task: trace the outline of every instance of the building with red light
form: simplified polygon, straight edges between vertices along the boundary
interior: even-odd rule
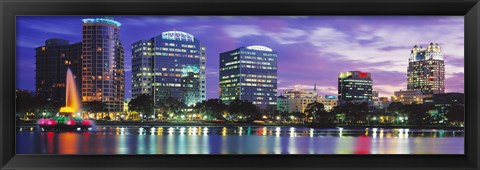
[[[352,102],[359,103],[366,102],[373,105],[372,94],[372,82],[371,74],[367,72],[355,71],[346,71],[348,72],[343,72],[339,74],[338,79],[338,103],[339,105],[343,104],[347,102]]]

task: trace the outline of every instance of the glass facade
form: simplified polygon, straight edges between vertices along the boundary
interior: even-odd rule
[[[437,44],[430,43],[430,44],[427,48],[423,48],[420,46],[415,45],[411,52],[409,60],[409,65],[407,71],[408,72],[407,89],[415,91],[420,91],[424,94],[437,94],[445,92],[445,66],[442,52],[440,46]]]
[[[339,104],[342,104],[346,102],[366,102],[373,105],[372,96],[372,83],[371,74],[366,72],[356,71],[349,71],[347,72],[343,72],[339,74],[338,83],[338,96]]]
[[[188,105],[193,105],[206,99],[206,78],[205,74],[206,58],[206,49],[193,35],[179,31],[168,31],[148,40],[141,40],[132,44],[132,97],[134,98],[144,94],[151,94],[154,98],[155,102],[162,102],[171,96]]]
[[[81,84],[81,52],[82,44],[80,43],[69,44],[69,40],[57,39],[49,39],[45,41],[45,45],[35,48],[36,54],[35,56],[36,60],[36,73],[35,77],[36,85],[36,91],[37,95],[44,97],[49,100],[64,103],[66,94],[66,76],[67,68],[70,67],[78,88]]]
[[[105,103],[108,112],[123,112],[124,92],[124,50],[119,35],[120,23],[110,18],[97,18],[93,19],[83,19],[82,56],[82,102],[95,101],[100,101]]]
[[[277,53],[268,47],[260,46],[249,46],[247,47],[242,47],[231,51],[225,52],[220,54],[220,99],[226,103],[228,103],[236,99],[249,101],[259,107],[260,111],[265,112],[270,112],[276,109],[277,101]]]

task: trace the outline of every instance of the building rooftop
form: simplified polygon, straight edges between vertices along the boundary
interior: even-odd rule
[[[274,51],[270,48],[265,46],[257,45],[251,45],[253,46],[248,46],[244,48],[251,50],[263,51],[267,51],[271,52]]]
[[[90,18],[82,19],[83,23],[104,23],[114,25],[118,27],[122,26],[121,25],[121,23],[117,21],[116,21],[111,18],[103,17],[105,18]]]
[[[193,42],[194,40],[194,36],[191,34],[184,32],[174,30],[176,31],[167,31],[162,33],[162,39],[171,40],[185,41],[189,41]]]

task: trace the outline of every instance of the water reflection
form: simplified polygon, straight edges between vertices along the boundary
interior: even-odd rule
[[[22,154],[412,154],[463,154],[464,133],[460,130],[426,129],[396,129],[374,128],[352,129],[345,128],[321,129],[298,127],[200,127],[196,126],[150,127],[106,127],[98,126],[87,132],[49,132],[33,127],[17,127],[17,153]]]

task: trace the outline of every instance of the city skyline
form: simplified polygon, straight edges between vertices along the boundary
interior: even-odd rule
[[[207,98],[218,98],[218,80],[219,70],[218,55],[222,52],[244,46],[255,45],[262,45],[270,47],[279,53],[278,66],[278,91],[297,87],[301,88],[312,89],[315,82],[320,94],[337,94],[337,73],[352,70],[360,70],[370,72],[374,81],[373,89],[380,91],[380,96],[393,96],[393,91],[406,89],[408,60],[411,48],[415,45],[421,45],[425,46],[431,42],[435,42],[440,44],[445,57],[446,73],[446,92],[463,92],[463,34],[463,17],[347,17],[331,16],[329,17],[115,17],[122,25],[120,35],[125,51],[125,87],[127,91],[131,91],[131,49],[129,45],[138,40],[154,36],[162,32],[174,29],[192,34],[202,41],[207,48]],[[17,87],[23,89],[34,90],[34,48],[41,46],[47,38],[62,38],[74,43],[81,41],[81,19],[89,17],[17,17]],[[132,96],[127,92],[126,97]],[[143,28],[143,31],[134,30]]]

